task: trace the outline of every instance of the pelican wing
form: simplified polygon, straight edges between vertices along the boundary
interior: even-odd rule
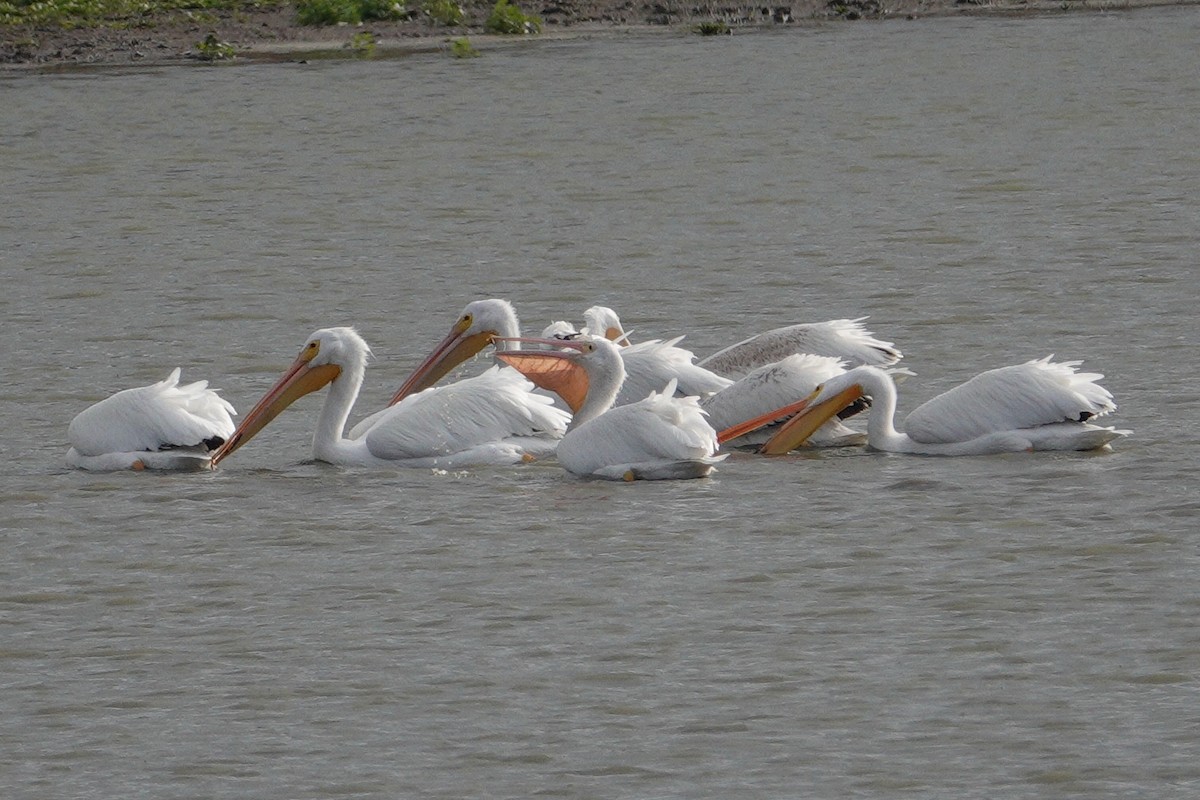
[[[686,396],[706,396],[722,390],[731,385],[733,381],[695,364],[693,352],[676,346],[683,336],[667,340],[649,340],[620,349],[626,375],[615,402],[616,407],[643,400],[653,392],[659,392],[671,380],[676,380],[679,392]]]
[[[204,380],[180,386],[181,369],[175,368],[165,380],[151,385],[123,390],[87,408],[73,419],[68,428],[70,446],[83,456],[160,450],[209,444],[214,447],[233,433],[234,425],[231,416],[236,413],[232,405],[223,399]]]
[[[373,417],[375,423],[361,435],[370,453],[379,459],[396,460],[451,455],[515,437],[561,438],[571,416],[554,406],[550,398],[532,393],[533,385],[516,370],[494,366],[478,376],[443,386],[433,387],[408,397]]]
[[[1076,370],[1082,361],[1052,362],[1049,356],[1042,359],[987,371],[919,406],[905,419],[904,430],[912,440],[924,443],[964,442],[992,433],[1025,429],[1067,421],[1081,422],[1116,409],[1111,393],[1095,382],[1104,376],[1097,373],[1081,373]]]
[[[866,317],[857,319],[839,319],[822,322],[796,324],[767,331],[730,346],[700,361],[699,365],[721,375],[732,377],[743,376],[756,368],[798,353],[805,353],[840,358],[855,364],[885,365],[897,362],[903,355],[892,343],[875,338],[862,324]]]

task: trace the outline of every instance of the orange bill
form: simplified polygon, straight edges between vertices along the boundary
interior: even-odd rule
[[[213,467],[246,443],[288,406],[303,396],[319,389],[336,379],[342,368],[332,364],[313,366],[309,363],[317,352],[311,342],[284,374],[243,419],[241,423],[227,441],[213,453],[210,463]]]
[[[478,353],[485,347],[491,343],[496,334],[490,330],[467,335],[466,331],[470,324],[470,319],[460,319],[446,336],[404,382],[389,402],[389,406],[394,405],[410,395],[430,387],[457,366]]]
[[[812,405],[812,401],[824,388],[820,387],[804,402],[810,405],[784,424],[759,451],[767,455],[781,455],[799,447],[823,424],[864,395],[862,387],[855,384]]]
[[[804,410],[812,399],[813,395],[791,404],[773,410],[767,413],[742,422],[718,432],[717,439],[719,444],[722,444],[793,416]]]

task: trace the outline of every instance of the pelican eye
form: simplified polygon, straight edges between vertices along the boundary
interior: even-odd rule
[[[298,358],[305,362],[310,362],[318,355],[320,347],[320,341],[315,339],[309,341],[302,349]]]

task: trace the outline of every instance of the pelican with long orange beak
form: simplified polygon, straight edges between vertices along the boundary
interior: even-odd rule
[[[893,426],[898,395],[891,375],[877,367],[861,366],[829,379],[791,411],[796,412],[763,447],[762,452],[773,455],[790,451],[805,441],[811,432],[856,399],[868,394],[874,400],[868,422],[867,443],[870,448],[891,452],[938,455],[969,455],[1042,450],[1091,450],[1107,447],[1110,442],[1130,432],[1096,425],[1088,421],[1116,410],[1111,393],[1097,383],[1102,374],[1077,372],[1080,361],[1053,362],[1051,357],[987,371],[919,406],[907,416],[902,433]]]
[[[312,447],[313,459],[337,464],[451,468],[467,466],[512,464],[552,452],[570,417],[554,407],[549,399],[530,394],[530,383],[512,370],[493,368],[464,388],[461,383],[420,392],[372,417],[372,423],[355,438],[343,437],[344,428],[363,382],[370,347],[351,327],[335,327],[315,331],[285,373],[244,418],[241,424],[212,456],[213,467],[240,448],[298,398],[327,386],[330,390],[320,413]]]
[[[349,438],[358,439],[396,404],[431,387],[461,364],[476,355],[486,347],[495,343],[498,350],[518,346],[505,342],[509,338],[519,336],[519,322],[514,307],[506,300],[493,298],[468,302],[447,334],[405,380],[390,400],[387,407],[360,421],[350,430]],[[496,379],[488,371],[480,375],[466,378],[441,388],[446,391],[452,386],[459,387],[453,391],[483,397]],[[527,399],[532,413],[538,413],[547,400],[544,396],[537,395]],[[525,382],[521,384],[532,391],[533,385]]]
[[[675,382],[633,404],[612,406],[626,374],[618,347],[604,338],[582,336],[567,340],[518,338],[507,341],[542,345],[552,349],[498,351],[497,358],[525,374],[536,385],[559,394],[575,413],[555,453],[560,464],[572,474],[618,480],[688,479],[707,476],[724,456],[716,454],[718,446],[716,431],[707,422],[696,397],[675,397]]]
[[[448,333],[403,383],[390,400],[388,405],[394,405],[410,395],[432,386],[457,366],[477,354],[497,339],[504,341],[520,336],[518,319],[512,304],[505,300],[493,298],[471,302],[465,307]],[[497,349],[503,349],[506,345],[500,344]]]

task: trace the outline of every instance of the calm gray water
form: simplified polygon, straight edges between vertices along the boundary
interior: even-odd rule
[[[0,218],[0,456],[0,795],[6,798],[1192,798],[1200,794],[1200,729],[1196,456],[1200,198],[1200,12],[1182,9],[1048,18],[867,23],[711,40],[676,36],[534,44],[463,62],[448,58],[0,76],[4,213]],[[1103,372],[1121,407],[1113,422],[1136,432],[1111,453],[923,459],[853,451],[769,460],[737,455],[712,480],[626,486],[573,479],[552,464],[451,473],[337,469],[306,460],[318,399],[302,401],[213,475],[88,474],[64,468],[66,424],[86,404],[182,366],[247,410],[318,326],[355,323],[377,350],[360,408],[377,408],[471,298],[510,297],[532,331],[600,301],[618,308],[639,337],[684,333],[699,354],[776,324],[858,315],[908,354],[903,410],[981,370],[1055,353]]]

